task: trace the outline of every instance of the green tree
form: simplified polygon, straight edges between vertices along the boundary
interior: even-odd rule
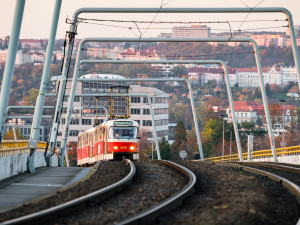
[[[215,155],[217,145],[222,142],[223,123],[223,121],[221,120],[214,119],[210,119],[206,124],[201,134],[202,145],[205,156],[205,157],[209,157]]]
[[[187,139],[186,137],[187,133],[184,125],[182,121],[178,121],[176,127],[175,126],[174,142],[171,146],[171,152],[172,158],[179,158],[179,151],[185,148],[185,146]]]
[[[170,158],[170,146],[168,142],[165,137],[162,137],[161,141],[159,142],[159,146],[161,157],[162,159],[166,159],[166,160]]]
[[[186,75],[187,73],[188,72],[186,67],[182,66],[175,66],[177,67],[173,67],[171,70],[172,76],[181,77],[182,75]]]
[[[4,136],[3,139],[6,140],[15,140],[14,136],[14,132],[11,128]],[[16,127],[15,129],[17,140],[19,140],[26,139],[22,136],[24,135],[21,135],[19,129]]]

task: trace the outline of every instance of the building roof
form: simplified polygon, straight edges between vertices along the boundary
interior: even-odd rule
[[[125,79],[125,77],[119,75],[113,74],[87,74],[83,75],[79,78],[94,79]]]
[[[203,68],[193,67],[188,70],[189,73],[208,73],[219,74],[223,74],[224,72],[223,68]],[[236,73],[236,69],[230,68],[228,68],[228,73],[230,74],[234,74]]]
[[[258,72],[256,68],[237,68],[237,71],[240,72]],[[262,68],[262,72],[267,72],[270,70],[267,68]]]

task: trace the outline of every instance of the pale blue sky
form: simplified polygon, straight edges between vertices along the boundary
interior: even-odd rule
[[[294,23],[300,25],[300,0],[208,0],[164,0],[165,7],[246,7],[247,4],[250,8],[260,3],[258,7],[284,7],[290,10],[293,15]],[[26,2],[21,33],[21,38],[48,38],[49,32],[55,0],[27,0]],[[77,8],[87,7],[147,7],[156,8],[160,7],[162,0],[63,0],[61,11],[60,20],[58,28],[57,38],[63,38],[66,30],[68,30],[69,25],[65,24],[65,20],[68,15],[70,19]],[[105,26],[81,24],[78,29],[78,37],[106,37],[110,36],[133,37],[140,35],[134,24],[115,24],[113,25],[129,26],[133,29],[114,28]],[[197,21],[236,20],[240,21],[245,19],[246,14],[224,15],[208,14],[187,15],[161,14],[156,17],[156,21],[169,20]],[[0,0],[0,36],[9,35],[11,32],[12,20],[15,7],[15,0]],[[151,20],[156,16],[153,14],[144,15],[140,14],[130,15],[126,14],[120,15],[107,15],[104,17],[95,14],[81,15],[89,18],[112,19]],[[263,22],[258,23],[244,23],[241,28],[244,29],[251,29],[281,26],[287,24],[284,22]],[[165,24],[160,26],[152,24],[151,28],[161,28],[159,29],[149,29],[144,36],[156,36],[161,32],[170,32],[171,25]],[[285,19],[285,15],[279,14],[257,15],[259,14],[251,15],[246,20],[265,19]],[[216,32],[217,30],[228,29],[229,25],[221,25],[217,26],[209,25],[213,28],[212,32]],[[242,23],[231,23],[233,30],[238,28]],[[143,32],[147,25],[138,25]],[[284,31],[284,28],[275,28],[275,30]]]

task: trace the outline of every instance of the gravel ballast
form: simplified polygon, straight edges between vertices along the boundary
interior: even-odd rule
[[[197,162],[177,162],[188,168],[196,174],[197,178],[196,190],[193,196],[184,201],[183,205],[167,215],[159,217],[157,224],[222,224],[231,224],[254,225],[258,224],[271,225],[289,225],[287,224],[295,225],[299,217],[299,206],[295,198],[284,188],[280,184],[270,180],[266,177],[261,176],[242,171],[236,168],[229,167],[216,164]]]

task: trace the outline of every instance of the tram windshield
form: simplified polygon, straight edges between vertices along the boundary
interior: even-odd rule
[[[109,139],[136,139],[137,137],[137,127],[118,127],[114,126],[110,128],[109,135]]]

